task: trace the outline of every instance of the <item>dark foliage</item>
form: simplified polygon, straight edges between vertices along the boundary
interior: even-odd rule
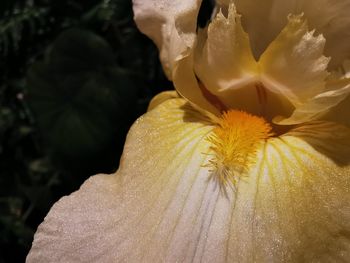
[[[164,77],[158,58],[158,52],[153,43],[140,33],[134,24],[130,0],[0,0],[0,178],[0,262],[23,262],[31,244],[34,232],[54,202],[64,195],[76,190],[87,177],[98,172],[110,173],[117,169],[120,156],[127,131],[134,120],[145,111],[151,97],[163,90],[172,89],[171,83]]]
[[[164,90],[172,89],[172,84],[165,79],[158,57],[158,51],[151,41],[138,31],[133,21],[131,0],[0,0],[0,7],[0,262],[23,262],[30,248],[34,233],[53,203],[62,196],[77,190],[83,181],[91,175],[99,172],[110,173],[117,169],[126,134],[130,126],[137,117],[144,113],[150,99],[156,94]],[[204,1],[199,16],[198,26],[205,26],[210,16],[213,6],[213,0]]]

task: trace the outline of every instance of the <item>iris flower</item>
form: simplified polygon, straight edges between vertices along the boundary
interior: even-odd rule
[[[197,29],[197,18],[201,0],[134,0],[133,5],[136,22],[140,30],[151,38],[160,50],[160,57],[167,76],[173,81],[176,91],[163,93],[153,99],[146,114],[138,119],[129,131],[118,171],[110,175],[96,175],[87,180],[79,190],[57,202],[37,230],[31,250],[27,258],[28,262],[281,262],[341,262],[350,260],[350,99],[350,73],[349,69],[350,47],[350,0],[253,0],[217,1],[211,21],[206,28]]]

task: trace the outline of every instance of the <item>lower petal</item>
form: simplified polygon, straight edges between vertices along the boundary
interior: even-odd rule
[[[228,188],[223,192],[206,165],[210,159],[210,146],[207,139],[213,128],[208,119],[196,111],[180,97],[163,102],[138,120],[130,130],[118,172],[113,175],[98,175],[92,177],[84,183],[80,190],[56,203],[37,231],[31,251],[27,258],[27,262],[74,262],[89,261],[112,262],[233,262],[331,261],[349,258],[350,248],[350,191],[350,130],[341,126],[322,122],[299,127],[280,137],[268,140],[257,153],[256,162],[238,184],[236,190]]]
[[[131,129],[128,135],[119,170],[113,175],[95,175],[84,183],[80,190],[67,197],[63,198],[55,204],[36,233],[31,251],[27,258],[27,262],[83,262],[90,261],[113,262],[117,261],[142,262],[152,259],[156,261],[171,261],[179,259],[188,261],[195,254],[199,244],[205,239],[205,231],[210,223],[210,217],[214,210],[219,191],[215,184],[208,180],[208,168],[202,166],[207,163],[209,144],[206,139],[212,128],[207,119],[191,107],[184,99],[177,98],[168,100],[154,108],[138,120]]]
[[[228,261],[247,262],[344,262],[350,258],[350,177],[350,130],[341,126],[323,122],[316,122],[306,126],[302,126],[278,138],[274,138],[268,141],[258,155],[257,165],[250,172],[246,179],[242,180],[239,186],[234,210],[232,212],[227,257]]]

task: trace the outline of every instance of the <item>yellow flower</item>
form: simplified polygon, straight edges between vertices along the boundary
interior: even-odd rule
[[[168,77],[174,82],[177,92],[162,93],[154,98],[147,113],[135,122],[128,135],[118,171],[111,175],[95,175],[85,182],[80,190],[57,202],[38,229],[27,262],[286,262],[344,262],[350,259],[350,101],[349,59],[350,55],[350,0],[314,0],[302,1],[252,0],[218,1],[212,20],[207,28],[196,30],[196,24],[201,0],[134,0],[135,19],[140,30],[152,38],[159,48],[162,62]]]

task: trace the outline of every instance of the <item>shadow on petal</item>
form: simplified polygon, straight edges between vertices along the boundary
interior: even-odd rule
[[[216,117],[212,114],[195,106],[188,102],[187,102],[179,108],[184,111],[183,112],[183,121],[187,123],[200,123],[204,125],[208,125],[211,126],[215,125],[215,119]]]
[[[287,133],[286,136],[293,136],[301,139],[307,143],[317,151],[327,157],[340,166],[346,166],[350,164],[350,129],[345,126],[341,125],[331,122],[316,121],[310,123],[299,126]]]

